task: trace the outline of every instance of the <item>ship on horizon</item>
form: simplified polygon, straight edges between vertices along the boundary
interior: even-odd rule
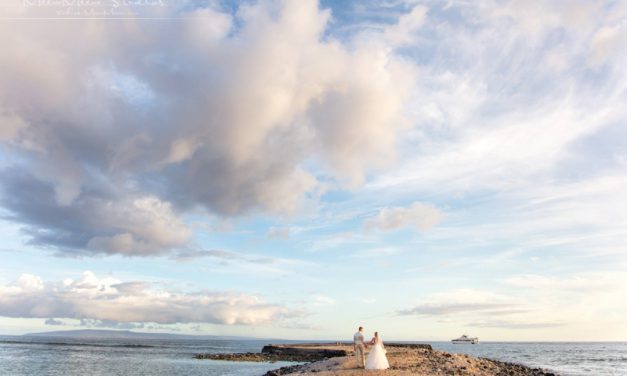
[[[478,344],[479,342],[478,337],[470,337],[465,334],[464,334],[460,337],[452,340],[453,345],[454,344]]]

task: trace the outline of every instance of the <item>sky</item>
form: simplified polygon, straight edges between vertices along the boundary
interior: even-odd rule
[[[129,329],[137,331],[295,339],[349,339],[359,324],[389,340],[448,341],[464,333],[491,341],[627,341],[627,3],[620,1],[338,1],[324,0],[74,2],[8,0],[0,8],[0,334],[79,329]]]

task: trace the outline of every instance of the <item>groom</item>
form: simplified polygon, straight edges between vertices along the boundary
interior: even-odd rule
[[[355,355],[357,359],[357,368],[365,368],[365,346],[363,332],[363,327],[359,326],[358,330],[359,331],[355,333],[353,338],[354,344],[354,349]]]

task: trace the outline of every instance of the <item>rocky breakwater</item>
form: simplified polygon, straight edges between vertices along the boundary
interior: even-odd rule
[[[452,354],[440,351],[432,350],[430,345],[399,344],[387,343],[386,347],[390,368],[384,371],[367,371],[373,375],[400,376],[420,375],[425,376],[558,376],[551,371],[538,368],[531,368],[523,365],[497,361],[489,359],[477,358],[462,354]],[[347,344],[343,346],[349,356],[337,357],[300,365],[285,367],[268,372],[263,376],[306,375],[329,376],[364,376],[364,370],[357,368],[355,358],[352,353],[352,346]]]
[[[482,358],[476,358],[463,354],[452,354],[432,349],[429,344],[409,344],[387,343],[385,347],[390,365],[390,369],[383,371],[370,371],[372,375],[401,376],[419,375],[424,376],[557,376],[553,371],[537,368],[531,368],[523,365]],[[218,354],[199,354],[194,357],[201,359],[208,359],[238,361],[270,362],[283,361],[302,363],[281,368],[267,372],[264,376],[305,375],[330,376],[363,376],[364,369],[357,369],[352,343],[332,343],[269,345],[265,346],[260,353]]]
[[[309,362],[313,362],[335,357],[343,357],[348,355],[348,351],[344,349],[333,348],[334,344],[318,344],[312,345],[308,344],[286,345],[272,345],[270,344],[263,347],[260,353],[223,353],[213,354],[209,353],[197,354],[193,358],[200,359],[235,361],[266,362],[284,361],[304,363]]]

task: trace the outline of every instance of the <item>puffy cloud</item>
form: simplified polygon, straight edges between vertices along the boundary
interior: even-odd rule
[[[149,283],[141,282],[124,282],[111,277],[101,278],[90,272],[85,272],[80,279],[74,280],[70,279],[60,282],[44,282],[36,276],[24,275],[14,282],[0,286],[0,316],[26,318],[62,318],[83,320],[85,326],[112,326],[111,323],[139,323],[152,322],[161,324],[190,323],[240,324],[245,325],[267,324],[294,314],[282,305],[266,303],[260,296],[230,292],[210,292],[204,291],[189,293],[159,289]],[[52,326],[58,320],[48,319],[47,323]]]
[[[105,191],[106,187],[95,187],[79,197],[70,205],[59,204],[54,198],[54,189],[52,185],[32,177],[21,171],[11,170],[3,173],[7,179],[2,187],[4,207],[14,213],[13,219],[27,225],[26,231],[31,237],[31,243],[44,246],[53,246],[61,253],[81,255],[87,252],[139,256],[163,253],[173,248],[183,246],[190,237],[191,231],[178,217],[168,202],[164,202],[155,196],[119,197],[114,193]]]
[[[145,24],[139,19],[113,23],[106,20],[86,19],[70,23],[21,22],[0,24],[0,40],[5,47],[0,60],[0,112],[3,125],[0,140],[21,156],[13,167],[22,173],[16,175],[11,168],[2,172],[2,205],[12,211],[14,220],[25,224],[34,243],[58,247],[69,245],[89,251],[135,255],[157,254],[185,243],[188,234],[177,219],[185,210],[199,206],[225,217],[258,212],[291,213],[320,186],[313,172],[303,168],[305,160],[316,159],[346,185],[360,184],[368,166],[382,166],[393,157],[396,132],[407,124],[402,112],[413,83],[414,67],[383,44],[342,43],[325,34],[331,11],[319,9],[315,0],[243,4],[233,16],[213,7],[177,10],[176,5],[141,9],[163,15],[183,13],[176,21]],[[45,11],[36,7],[19,8],[21,18]],[[35,204],[14,189],[40,192]],[[68,221],[52,221],[68,214]],[[78,221],[90,217],[88,225]]]
[[[366,228],[371,229],[375,228],[386,231],[391,230],[395,230],[406,227],[415,227],[421,230],[427,230],[438,224],[442,219],[444,215],[440,210],[432,206],[416,202],[408,207],[388,207],[381,209],[377,215],[368,219],[364,223]]]

